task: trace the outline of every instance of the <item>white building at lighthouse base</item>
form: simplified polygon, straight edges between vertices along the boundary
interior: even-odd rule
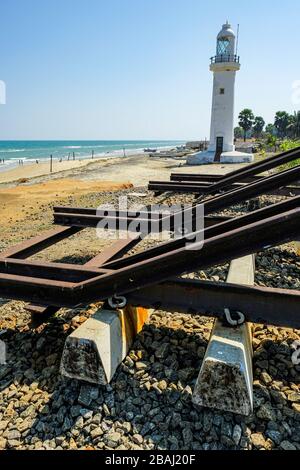
[[[198,152],[188,156],[187,161],[187,165],[196,165],[218,163],[228,164],[231,163],[252,163],[254,160],[254,155],[244,152],[240,152],[235,150],[221,153],[220,157],[220,161],[215,161],[215,151],[211,151],[207,150],[208,151]]]

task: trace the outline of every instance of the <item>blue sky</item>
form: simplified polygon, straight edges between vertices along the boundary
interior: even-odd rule
[[[0,55],[0,80],[5,80],[7,87],[7,105],[0,105],[0,139],[197,139],[209,136],[212,78],[208,68],[210,56],[214,55],[216,35],[227,18],[235,28],[240,23],[240,53],[242,66],[237,78],[236,111],[250,106],[257,115],[262,115],[269,123],[278,109],[293,112],[298,106],[292,102],[292,83],[300,79],[299,45],[300,41],[300,4],[298,0],[254,0],[249,4],[232,0],[207,2],[195,0],[4,0],[1,2]]]

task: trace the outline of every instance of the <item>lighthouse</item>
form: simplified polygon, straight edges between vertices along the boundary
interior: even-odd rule
[[[217,37],[216,55],[210,59],[210,70],[213,74],[213,89],[211,118],[210,141],[209,146],[207,151],[197,153],[188,157],[187,163],[192,164],[215,163],[239,163],[243,162],[247,163],[252,162],[254,158],[252,154],[236,151],[234,143],[234,117],[235,89],[236,73],[241,69],[240,59],[236,54],[236,36],[228,21],[223,26]]]

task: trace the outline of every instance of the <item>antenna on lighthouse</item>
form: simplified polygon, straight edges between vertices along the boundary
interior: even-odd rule
[[[237,35],[236,50],[236,57],[238,54],[239,38],[239,34],[240,26],[238,23],[237,30]]]

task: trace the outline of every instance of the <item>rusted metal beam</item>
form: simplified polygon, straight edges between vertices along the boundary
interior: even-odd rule
[[[207,174],[201,175],[202,174],[197,175],[193,174],[171,174],[170,179],[171,182],[178,182],[176,183],[182,182],[185,184],[189,183],[193,184],[197,184],[207,186],[207,187],[212,186],[212,184],[221,180],[225,176],[219,175],[205,175]],[[246,184],[255,182],[261,180],[270,175],[266,174],[265,175],[251,176],[243,178],[239,183],[234,183],[233,186],[236,184],[242,184],[240,183]],[[299,188],[300,181],[295,182],[293,187]]]
[[[127,218],[123,217],[121,218],[110,216],[105,217],[93,215],[65,213],[54,213],[54,223],[64,225],[72,224],[77,227],[86,228],[86,227],[97,228],[101,222],[105,221],[105,226],[102,222],[103,229],[124,230],[132,232],[149,233],[160,233],[164,230],[174,230],[174,218],[173,213],[170,212],[170,214],[166,215],[160,220],[148,218],[149,219]],[[230,219],[227,217],[218,216],[214,217],[204,217],[204,226],[208,227]]]
[[[165,216],[164,212],[153,212],[147,211],[145,207],[140,211],[123,211],[108,209],[89,208],[73,207],[58,206],[54,208],[54,215],[59,214],[70,214],[74,215],[78,214],[80,215],[91,216],[106,217],[115,216],[119,218],[129,218],[134,219],[138,217],[145,219],[148,219],[151,214],[151,218],[159,220]]]
[[[119,240],[112,244],[112,246],[106,249],[101,253],[90,260],[83,266],[87,268],[92,267],[97,267],[97,268],[106,263],[111,262],[116,258],[120,258],[126,253],[140,242],[140,236],[136,236],[129,239]],[[31,303],[25,307],[31,313],[45,316],[45,317],[54,315],[60,308],[59,306],[47,305],[49,306],[37,305]]]
[[[28,276],[32,278],[38,278],[48,280],[58,280],[72,282],[78,282],[98,276],[100,274],[106,274],[112,271],[108,269],[98,269],[91,267],[87,268],[83,266],[60,263],[44,263],[35,261],[12,259],[14,258],[7,258],[5,259],[0,259],[0,272],[4,274],[8,274],[20,276]]]
[[[300,166],[290,170],[268,177],[239,189],[201,201],[206,216],[212,213],[258,196],[266,192],[275,188],[279,188],[289,181],[298,179],[300,175]],[[158,221],[151,221],[151,213],[149,213],[148,224],[146,220],[140,220],[143,227],[149,231],[154,232],[160,231],[168,225],[169,229],[174,231],[180,228],[174,226],[180,218],[180,223],[189,218],[193,220],[194,226],[198,215],[199,204],[195,204],[189,208],[171,215],[165,217]],[[55,223],[66,224],[74,224],[81,227],[90,226],[97,227],[99,222],[104,218],[95,215],[75,214],[64,214],[54,213]],[[130,226],[133,231],[136,226],[131,224],[136,220],[129,218],[106,217],[105,220],[112,225],[109,226],[117,229],[121,226],[124,229]],[[193,226],[193,230],[197,229]]]
[[[238,189],[216,196],[207,199],[200,202],[204,207],[205,216],[231,206],[267,193],[275,189],[279,189],[288,184],[298,180],[300,177],[300,166],[280,173],[267,177]],[[54,217],[55,223],[66,225],[74,225],[78,227],[97,227],[100,221],[104,219],[115,229],[121,228],[126,230],[129,225],[133,228],[136,221],[136,217],[124,217],[122,212],[122,217],[105,216],[105,212],[95,215],[88,215],[84,212],[83,214],[78,211],[78,213],[72,214],[55,212]],[[170,221],[170,230],[174,230],[174,221],[181,213],[183,217],[191,217],[195,219],[200,204],[196,204],[190,208],[170,215],[164,215],[161,219],[157,220],[157,213],[153,213],[149,212],[147,219],[138,219],[146,231],[159,232]]]
[[[150,181],[148,187],[149,191],[173,192],[183,193],[202,194],[212,194],[221,192],[217,189],[215,190],[213,185],[206,183],[194,181],[186,181],[182,182],[172,181]],[[228,191],[240,188],[246,185],[242,183],[234,183],[222,187],[222,191]]]
[[[260,181],[252,183],[246,186],[206,200],[201,202],[205,205],[205,214],[207,215],[210,213],[235,204],[258,196],[267,193],[276,188],[280,188],[300,179],[300,164],[299,166],[265,178]]]
[[[173,182],[149,182],[148,189],[155,192],[155,194],[158,190],[161,194],[165,192],[181,193],[186,194],[215,194],[221,192],[213,186],[204,186],[195,182],[187,182],[181,183]],[[290,185],[284,188],[266,190],[261,194],[267,194],[275,196],[283,196],[296,195],[300,195],[300,188],[296,186],[290,186]],[[229,186],[224,186],[221,191],[232,191],[238,189],[248,187],[244,184],[237,183]]]
[[[81,283],[80,292],[85,299],[85,288],[89,291],[89,295],[100,295],[106,298],[112,295],[127,293],[147,285],[158,283],[174,275],[179,275],[186,272],[191,272],[229,261],[235,258],[240,257],[260,251],[267,247],[285,243],[293,240],[300,230],[300,208],[236,229],[208,239],[201,243],[170,251],[163,255],[148,259],[136,264],[132,264],[132,260],[128,257],[126,266],[108,275],[104,275],[99,278]]]
[[[172,279],[165,282],[140,289],[128,295],[128,301],[132,305],[138,305],[148,308],[153,308],[173,312],[178,312],[223,318],[225,307],[233,311],[243,311],[247,321],[290,328],[299,328],[300,322],[300,291],[246,286],[184,279]]]
[[[126,266],[141,264],[149,260],[157,258],[185,247],[189,240],[188,238],[182,238],[161,245],[133,256],[113,262],[108,263],[100,269],[89,269],[85,266],[77,266],[59,263],[43,263],[10,259],[0,261],[0,268],[3,275],[8,274],[18,276],[23,276],[23,281],[27,275],[30,278],[38,278],[46,280],[66,280],[79,283],[82,281],[94,278],[102,274],[111,274],[112,270],[121,269]],[[285,211],[298,207],[300,198],[295,198],[284,202],[270,206],[246,215],[242,217],[230,220],[210,227],[205,230],[204,235],[207,240],[215,237],[220,236],[229,231],[242,228],[248,225],[263,221],[265,218],[280,214]],[[117,247],[110,248],[110,252],[106,256],[106,260],[119,253],[120,245],[120,241]],[[122,241],[123,247],[132,245],[132,240],[127,240],[126,242]],[[95,260],[88,262],[88,266],[95,265]]]
[[[193,182],[198,182],[202,184],[207,183],[205,184],[210,185],[223,179],[224,179],[224,175],[195,174],[189,173],[171,173],[170,180],[171,181],[184,182],[188,181]],[[241,182],[246,183],[252,183],[259,180],[263,178],[268,175],[264,175],[266,176],[254,176],[244,177],[241,181]]]
[[[93,258],[83,265],[86,267],[100,267],[106,263],[111,262],[116,259],[121,258],[129,251],[137,245],[141,240],[140,236],[136,235],[126,239],[116,241],[111,247],[107,248],[101,253]]]
[[[143,227],[143,231],[157,233],[161,232],[163,227],[162,222],[171,216],[166,214],[158,219],[156,216],[149,212],[148,217],[144,219],[137,217],[139,216],[131,217],[106,216],[90,215],[84,214],[60,213],[56,212],[54,215],[54,223],[61,225],[71,225],[75,227],[86,228],[88,227],[96,229],[103,220],[107,224],[102,228],[109,228],[115,230],[128,230],[129,226],[138,228],[139,226]]]
[[[268,247],[292,241],[300,233],[300,207],[279,215],[218,235],[202,242],[169,251],[161,256],[151,257],[142,262],[132,264],[132,257],[126,258],[126,266],[111,273],[102,275],[78,283],[74,286],[62,286],[62,282],[46,280],[35,279],[4,274],[0,275],[0,295],[6,298],[12,298],[56,305],[70,305],[87,304],[91,302],[103,300],[115,295],[127,294],[141,288],[164,281],[173,276],[202,269],[259,251]]]
[[[220,220],[218,224],[213,224],[205,229],[203,237],[206,240],[240,228],[266,220],[267,218],[274,217],[300,207],[300,196],[282,202],[268,206],[263,208],[236,218],[230,218],[227,220]],[[103,267],[114,270],[119,269],[129,265],[129,263],[134,264],[143,262],[152,257],[153,258],[160,256],[171,251],[186,247],[189,241],[193,241],[185,237],[181,237],[159,245],[137,254],[133,255],[129,258],[117,260],[103,265]],[[195,232],[194,237],[197,237],[201,231],[199,232]]]
[[[219,283],[179,278],[174,278],[159,284],[149,286],[128,294],[127,298],[129,305],[162,310],[172,313],[180,312],[195,315],[214,317],[222,319],[224,315],[224,309],[228,308],[232,311],[243,311],[247,321],[289,328],[299,328],[300,320],[300,291],[294,290],[280,289],[261,287],[252,287],[233,284]],[[45,308],[41,305],[35,307],[34,313],[44,313]]]
[[[30,275],[10,274],[5,273],[1,272],[0,277],[0,285],[4,287],[3,292],[10,291],[10,295],[8,298],[5,294],[1,297],[6,298],[18,299],[23,300],[30,300],[31,298],[29,291],[33,286],[38,291],[40,288],[41,290],[45,287],[50,291],[57,294],[61,289],[67,292],[71,292],[73,287],[74,287],[80,284],[70,281],[64,281],[56,279],[32,277]],[[40,292],[37,292],[36,298],[41,300],[36,303],[43,303],[43,297],[40,297]],[[19,287],[22,292],[22,297],[18,297],[17,291]],[[14,296],[14,284],[16,287],[16,296]],[[47,266],[43,265],[41,268],[43,267],[46,272]],[[30,289],[26,292],[27,287]],[[2,290],[0,286],[1,292]]]

